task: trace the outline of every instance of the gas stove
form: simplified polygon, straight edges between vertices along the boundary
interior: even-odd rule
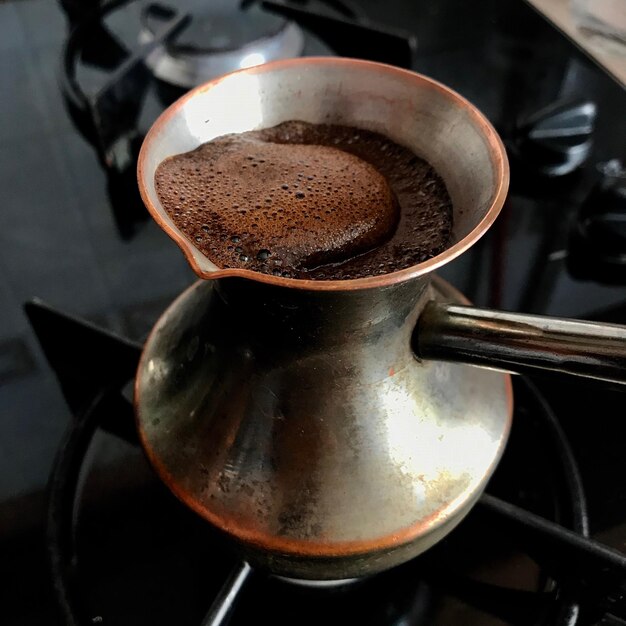
[[[27,315],[57,376],[69,405],[76,408],[75,420],[62,441],[50,478],[46,537],[49,563],[58,607],[65,624],[118,623],[132,615],[134,623],[247,624],[262,618],[276,624],[302,623],[423,624],[475,623],[480,624],[620,624],[626,613],[623,597],[626,580],[626,556],[591,537],[585,477],[569,438],[540,383],[518,376],[514,388],[516,403],[513,431],[504,457],[480,502],[455,531],[424,555],[381,574],[359,579],[336,581],[290,580],[254,570],[228,542],[172,497],[150,471],[138,448],[128,384],[137,366],[142,346],[34,301],[26,306]],[[98,455],[115,453],[125,460],[110,476],[98,468]],[[550,383],[551,393],[560,397],[570,394],[572,386]],[[621,401],[623,392],[603,390],[606,403]],[[104,365],[86,373],[85,362]],[[606,417],[619,419],[619,409]]]
[[[6,271],[3,292],[6,336],[2,338],[7,464],[0,508],[9,584],[5,623],[38,623],[56,614],[64,624],[152,624],[347,623],[380,624],[619,624],[624,622],[626,486],[622,445],[624,392],[604,384],[553,377],[515,378],[515,423],[505,455],[484,496],[464,522],[433,549],[405,565],[362,580],[314,585],[273,577],[248,565],[231,545],[173,498],[151,471],[138,446],[130,401],[132,382],[143,340],[160,312],[193,279],[182,260],[147,218],[136,194],[135,159],[144,133],[159,111],[192,83],[204,80],[207,58],[245,48],[237,63],[264,62],[247,45],[290,31],[283,55],[332,54],[370,58],[412,68],[450,85],[481,108],[504,137],[512,164],[512,190],[496,229],[471,254],[445,269],[444,276],[478,304],[626,323],[623,230],[624,92],[521,0],[504,7],[490,1],[425,3],[303,5],[299,3],[243,3],[237,10],[259,12],[259,30],[240,32],[197,50],[205,24],[195,2],[171,7],[112,2],[104,23],[71,2],[63,2],[75,39],[63,33],[60,8],[25,0],[2,7],[18,35],[8,39],[8,59],[25,60],[28,81],[16,78],[3,136],[7,147],[2,173],[10,221],[1,258]],[[57,60],[65,42],[63,87],[37,78],[38,66]],[[22,101],[34,109],[29,130],[17,128]],[[46,299],[25,306],[33,334],[16,308],[35,294]],[[21,171],[39,171],[39,194]],[[39,153],[24,147],[24,135],[41,142]],[[40,250],[48,260],[43,271],[40,252],[36,262],[22,250]],[[168,73],[183,58],[186,73]],[[37,226],[27,226],[31,208],[37,211]],[[67,237],[80,243],[68,250]]]

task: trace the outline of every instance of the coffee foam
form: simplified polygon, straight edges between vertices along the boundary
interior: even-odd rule
[[[271,129],[222,137],[202,145],[194,151],[170,158],[159,165],[155,178],[157,193],[166,210],[176,224],[196,246],[219,267],[240,267],[283,276],[307,278],[342,279],[383,273],[418,262],[442,249],[449,237],[451,224],[451,205],[443,182],[426,162],[381,135],[349,127],[287,122]]]

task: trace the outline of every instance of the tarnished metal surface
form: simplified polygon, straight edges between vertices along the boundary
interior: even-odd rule
[[[251,559],[283,575],[298,578],[348,578],[382,570],[420,553],[452,529],[463,517],[483,489],[503,449],[509,429],[512,406],[509,376],[483,369],[440,362],[418,362],[409,346],[419,311],[434,292],[422,278],[377,289],[337,292],[294,290],[231,277],[212,283],[199,283],[182,295],[162,317],[148,340],[137,375],[136,401],[138,425],[143,444],[158,473],[180,499],[240,543]]]
[[[335,57],[313,58],[309,57],[269,63],[227,75],[192,90],[167,109],[157,120],[146,136],[138,160],[138,183],[143,200],[155,220],[181,248],[196,273],[202,278],[245,277],[261,282],[310,290],[345,290],[388,285],[427,274],[458,256],[482,236],[498,215],[507,192],[509,176],[506,152],[496,132],[483,115],[461,96],[441,84],[418,74],[382,64]],[[196,148],[202,143],[224,134],[269,127],[288,120],[344,124],[380,132],[428,160],[443,178],[453,203],[454,219],[451,245],[441,254],[418,265],[380,276],[340,281],[298,280],[257,273],[246,269],[220,269],[199,251],[171,221],[157,195],[154,182],[155,169],[164,158]]]
[[[379,571],[419,554],[452,529],[475,502],[500,457],[508,435],[512,406],[509,376],[495,371],[441,361],[418,361],[410,350],[414,326],[429,300],[463,302],[462,297],[439,281],[430,287],[431,272],[459,255],[483,235],[499,213],[508,187],[508,166],[502,142],[486,119],[460,95],[420,75],[379,64],[338,58],[306,58],[269,64],[228,75],[191,91],[168,109],[148,133],[138,161],[139,186],[144,202],[159,225],[177,242],[199,277],[217,279],[214,285],[199,283],[180,297],[159,321],[146,345],[136,380],[136,409],[141,441],[156,470],[179,498],[237,542],[251,560],[291,579],[345,579]],[[162,160],[223,134],[267,127],[290,119],[351,125],[378,131],[427,159],[443,177],[454,204],[452,244],[441,254],[421,264],[385,275],[344,281],[297,280],[214,266],[175,226],[160,204],[154,185],[155,169]],[[539,362],[566,370],[557,339],[559,322],[543,322],[548,345],[529,342],[529,326],[519,327],[520,318],[463,308],[436,309],[431,302],[412,341],[428,356],[487,364]],[[586,367],[604,357],[596,355],[578,361]],[[577,358],[593,341],[576,351]]]
[[[177,242],[200,277],[218,279],[215,285],[199,284],[179,298],[159,321],[146,345],[136,380],[136,409],[141,440],[156,470],[179,498],[239,543],[250,559],[290,578],[346,579],[381,570],[419,554],[452,529],[467,512],[484,487],[506,443],[512,408],[510,381],[506,375],[461,365],[417,361],[411,350],[411,335],[421,308],[433,296],[429,273],[462,253],[484,233],[500,211],[508,185],[508,168],[503,145],[488,121],[460,95],[423,76],[376,63],[334,58],[308,58],[267,64],[220,78],[188,93],[161,116],[146,137],[138,162],[139,186],[144,202],[158,223]],[[352,125],[381,132],[429,160],[445,180],[454,205],[453,241],[444,253],[417,266],[381,276],[345,281],[294,280],[237,269],[220,269],[198,251],[173,224],[160,203],[154,187],[154,171],[163,158],[192,149],[216,136],[274,125],[290,119]]]
[[[421,314],[416,334],[417,351],[423,358],[446,360],[501,368],[518,372],[543,369],[619,383],[626,384],[626,327],[622,326],[482,309],[466,306],[429,303]]]

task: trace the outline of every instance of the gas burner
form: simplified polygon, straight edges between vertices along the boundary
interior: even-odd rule
[[[155,113],[181,96],[188,88],[230,71],[289,57],[342,54],[407,67],[411,67],[416,43],[413,35],[374,24],[342,0],[320,0],[316,2],[240,2],[236,0],[203,3],[198,0],[187,0],[170,6],[151,4],[144,6],[134,36],[114,29],[114,17],[128,16],[127,30],[132,30],[132,0],[110,0],[96,7],[93,2],[87,6],[68,0],[62,3],[72,27],[63,52],[61,87],[68,112],[77,129],[93,148],[106,174],[108,195],[119,234],[124,239],[131,239],[148,216],[136,190],[136,159],[146,128],[154,119]],[[86,68],[96,71],[98,87],[87,89],[84,73]]]
[[[189,14],[191,18],[189,26],[173,41],[154,50],[146,59],[146,64],[157,78],[167,83],[188,89],[226,73],[271,61],[300,56],[304,48],[304,36],[302,30],[294,23],[262,10],[256,5],[242,7],[239,1],[223,0],[209,4],[189,0],[176,3],[176,10],[156,4],[149,4],[142,10],[142,28],[138,40],[143,44],[154,42],[164,22],[173,18],[178,11]]]
[[[40,302],[28,303],[26,312],[69,402],[76,414],[58,454],[49,485],[48,550],[59,612],[65,624],[115,623],[133,614],[135,623],[225,625],[239,626],[252,623],[271,623],[275,626],[358,623],[367,626],[458,623],[493,624],[493,618],[518,625],[553,624],[573,626],[626,617],[622,590],[626,581],[626,557],[588,538],[588,522],[581,476],[565,436],[546,399],[529,380],[518,377],[515,383],[517,406],[510,444],[488,490],[465,521],[441,543],[422,556],[387,572],[330,588],[306,587],[257,571],[231,553],[223,539],[152,480],[138,450],[131,458],[133,473],[148,477],[129,493],[119,492],[90,501],[78,486],[94,480],[92,439],[97,431],[111,433],[126,452],[137,445],[132,410],[125,391],[139,360],[141,346],[50,308]],[[128,587],[112,587],[108,572],[127,572]],[[532,463],[528,463],[528,448],[533,447]]]

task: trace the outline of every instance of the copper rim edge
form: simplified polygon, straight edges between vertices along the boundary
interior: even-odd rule
[[[449,262],[461,254],[482,237],[495,220],[504,204],[509,184],[509,171],[507,155],[503,143],[492,125],[478,109],[460,94],[440,83],[423,75],[389,65],[356,59],[325,57],[303,57],[294,59],[280,60],[241,70],[233,73],[256,74],[291,65],[306,65],[319,64],[334,65],[343,64],[370,67],[404,76],[408,80],[425,83],[449,96],[470,113],[482,130],[489,146],[489,151],[495,165],[497,186],[490,207],[478,225],[461,240],[438,255],[420,264],[381,276],[335,281],[284,278],[244,269],[230,268],[208,272],[199,267],[192,253],[193,245],[181,233],[165,222],[150,200],[143,183],[143,172],[147,149],[162,127],[186,101],[198,93],[210,89],[232,74],[222,76],[197,87],[181,97],[163,112],[148,131],[139,153],[137,171],[138,184],[142,200],[155,221],[181,249],[194,272],[202,279],[215,279],[229,277],[240,277],[278,286],[319,291],[343,291],[383,287],[424,275]]]

